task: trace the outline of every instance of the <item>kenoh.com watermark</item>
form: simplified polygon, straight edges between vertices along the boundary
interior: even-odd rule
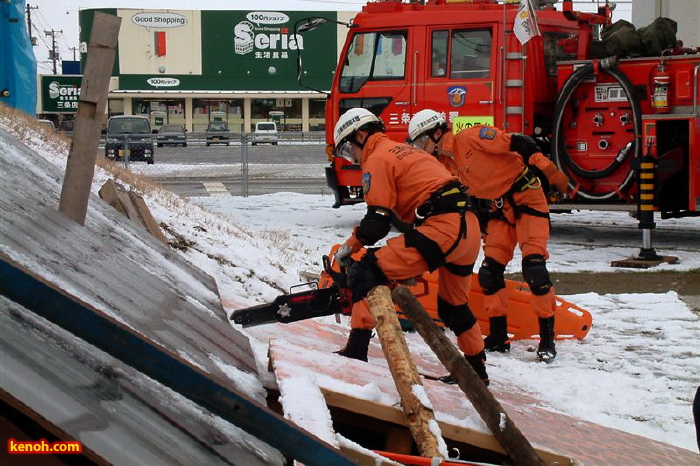
[[[82,453],[82,443],[75,441],[63,441],[49,442],[44,439],[37,441],[18,441],[12,438],[8,440],[8,453],[13,454],[78,454]]]

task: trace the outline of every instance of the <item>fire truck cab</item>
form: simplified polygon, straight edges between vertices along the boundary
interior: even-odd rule
[[[506,131],[524,133],[536,137],[542,149],[570,177],[573,194],[569,199],[551,199],[578,208],[624,205],[630,210],[644,198],[648,209],[661,211],[664,216],[698,215],[700,210],[700,118],[698,100],[699,54],[615,60],[592,60],[591,50],[596,30],[611,23],[611,10],[606,5],[596,14],[574,12],[566,0],[560,12],[552,4],[535,12],[540,33],[522,45],[513,31],[519,3],[476,0],[467,3],[436,0],[424,4],[391,2],[368,3],[354,19],[341,54],[326,109],[327,181],[335,196],[334,208],[363,201],[360,166],[333,155],[332,129],[339,116],[350,108],[365,107],[383,119],[388,135],[399,142],[405,140],[409,119],[418,111],[428,107],[443,113],[455,132],[475,124],[492,124]],[[653,177],[656,182],[648,193],[640,192],[643,177]],[[651,168],[642,164],[644,157],[651,157]]]

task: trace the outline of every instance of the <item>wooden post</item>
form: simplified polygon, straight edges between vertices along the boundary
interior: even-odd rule
[[[121,20],[119,17],[99,12],[95,12],[82,83],[71,146],[67,162],[66,171],[59,201],[59,211],[84,226],[87,210],[104,113],[106,106],[110,77],[114,62]]]
[[[444,366],[457,381],[460,388],[466,395],[490,430],[516,465],[535,465],[542,466],[546,463],[536,454],[535,450],[500,404],[467,362],[459,350],[455,347],[444,333],[435,323],[409,289],[403,285],[394,289],[392,295],[393,299],[412,323],[418,332],[430,347]]]
[[[437,427],[432,408],[423,404],[417,395],[421,393],[426,396],[419,374],[411,356],[396,314],[396,310],[391,298],[391,292],[387,286],[379,286],[371,290],[367,297],[367,302],[375,321],[376,330],[391,373],[401,399],[401,403],[409,428],[421,455],[429,458],[442,457],[439,448],[439,442],[431,428],[431,424]]]

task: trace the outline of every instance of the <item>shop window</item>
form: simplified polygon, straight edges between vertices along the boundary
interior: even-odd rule
[[[193,99],[192,103],[193,107],[193,131],[204,131],[209,123],[213,121],[223,121],[228,123],[231,132],[241,132],[243,128],[243,99],[229,99],[225,100],[217,99]]]

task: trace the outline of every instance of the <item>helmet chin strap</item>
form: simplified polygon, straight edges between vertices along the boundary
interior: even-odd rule
[[[360,142],[357,137],[358,135],[359,129],[357,133],[356,131],[352,139],[352,142],[358,146],[359,148],[363,150],[367,139],[367,137],[364,142]]]
[[[440,137],[436,138],[435,139],[434,135],[436,131],[432,131],[434,132],[428,134],[429,138],[436,144],[438,144],[444,134],[442,131]]]
[[[430,139],[435,145],[434,149],[433,149],[432,153],[433,157],[438,155],[439,147],[439,143],[442,138],[444,134],[444,131],[442,131],[440,136],[436,138],[434,135],[436,131],[432,131],[434,132],[427,134]]]

